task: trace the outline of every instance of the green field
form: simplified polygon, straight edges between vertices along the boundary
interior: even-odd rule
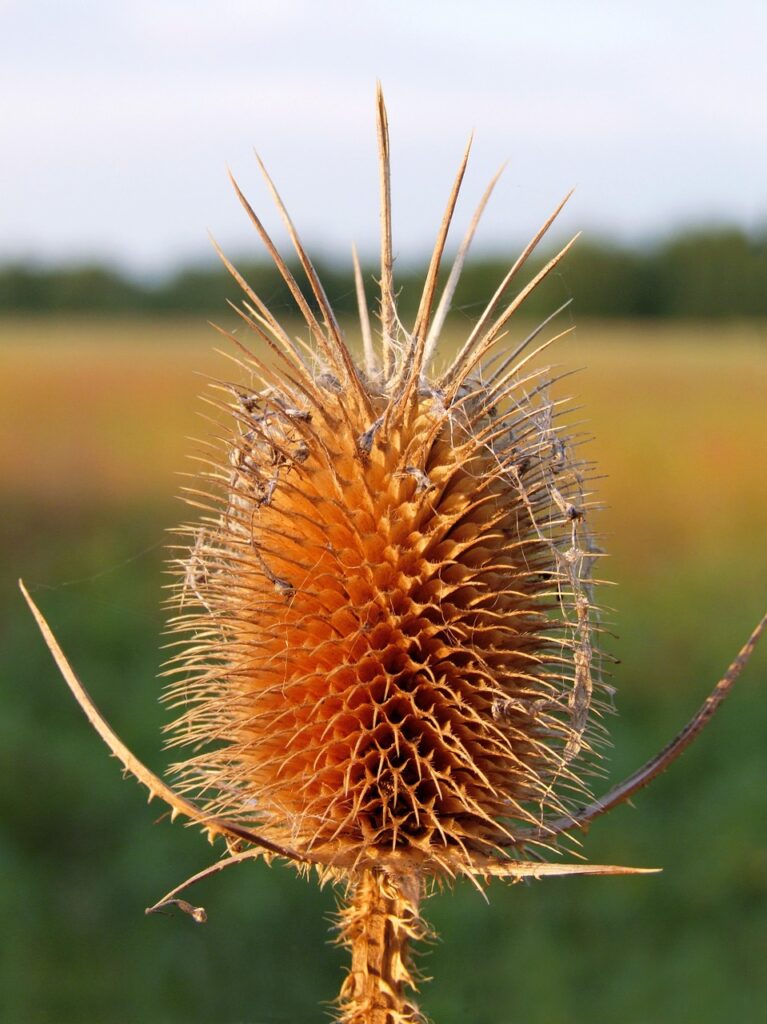
[[[189,514],[174,500],[195,438],[211,433],[199,373],[231,380],[237,367],[210,350],[223,342],[198,321],[7,321],[0,323],[0,479],[2,483],[2,593],[3,713],[0,719],[0,909],[5,926],[0,971],[0,1019],[16,1024],[308,1024],[325,1018],[317,1006],[337,993],[343,954],[329,943],[334,896],[281,867],[247,864],[204,883],[193,898],[210,912],[205,928],[179,917],[144,916],[143,908],[218,855],[197,832],[161,822],[136,785],[125,781],[61,683],[14,585],[23,575],[97,703],[136,754],[162,769],[160,683],[165,531]],[[441,935],[420,962],[434,981],[423,989],[422,1007],[439,1024],[546,1024],[759,1021],[767,1004],[767,711],[767,647],[757,654],[718,721],[670,773],[593,829],[583,848],[590,861],[664,867],[657,877],[554,880],[521,887],[492,886],[487,904],[468,886],[434,896],[425,911]],[[668,740],[704,698],[767,605],[767,445],[767,329],[764,324],[585,324],[550,357],[563,367],[586,367],[559,385],[595,437],[589,452],[606,476],[597,485],[607,507],[596,523],[609,555],[602,574],[618,586],[600,589],[611,627],[619,714],[610,724],[615,745],[608,771],[616,781]]]

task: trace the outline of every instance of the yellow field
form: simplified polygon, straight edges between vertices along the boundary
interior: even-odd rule
[[[703,548],[722,554],[728,545],[760,547],[767,528],[767,347],[764,326],[587,323],[553,349],[548,357],[563,368],[586,368],[559,385],[559,394],[573,394],[586,430],[596,436],[587,451],[605,475],[597,490],[609,508],[598,525],[607,533],[610,550],[645,567]],[[188,437],[206,437],[214,428],[202,419],[209,411],[199,399],[205,375],[238,380],[238,367],[212,350],[228,345],[203,322],[122,320],[67,322],[29,320],[0,323],[0,472],[7,497],[65,505],[169,496],[180,488],[179,472],[193,467],[186,457],[195,450]]]

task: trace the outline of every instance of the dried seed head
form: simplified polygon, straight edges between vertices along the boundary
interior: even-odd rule
[[[409,334],[399,324],[385,267],[380,302],[383,332],[376,353],[364,307],[361,311],[367,365],[355,365],[299,240],[287,222],[324,319],[319,323],[280,258],[276,258],[307,320],[309,339],[299,350],[252,291],[244,319],[280,356],[271,365],[244,351],[241,360],[249,385],[230,387],[228,451],[209,475],[217,491],[203,523],[188,528],[194,540],[182,570],[175,627],[188,641],[175,663],[167,700],[182,712],[170,729],[170,745],[191,748],[193,755],[174,767],[183,791],[199,799],[207,810],[336,867],[419,864],[431,874],[473,871],[483,856],[517,843],[520,827],[535,828],[550,813],[562,815],[584,800],[583,764],[593,763],[592,699],[599,682],[592,655],[591,551],[584,523],[586,467],[577,459],[549,393],[549,372],[533,363],[526,347],[538,332],[499,363],[499,332],[521,300],[502,306],[500,289],[453,363],[435,378],[426,366],[438,338],[429,332],[435,277],[463,166],[446,214],[415,327]]]

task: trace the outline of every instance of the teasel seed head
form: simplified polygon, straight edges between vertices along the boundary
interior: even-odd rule
[[[549,814],[565,815],[588,799],[581,765],[593,762],[595,735],[590,708],[601,687],[593,656],[592,548],[586,529],[589,471],[562,424],[548,375],[523,344],[487,368],[515,300],[500,307],[499,295],[458,357],[439,373],[431,369],[432,287],[465,160],[452,193],[415,328],[401,328],[383,267],[380,312],[383,336],[362,367],[353,362],[310,264],[305,263],[322,320],[299,298],[315,346],[298,349],[251,292],[243,318],[258,337],[280,351],[273,364],[240,348],[244,382],[229,386],[227,449],[192,492],[193,502],[208,505],[204,518],[190,527],[191,548],[181,567],[174,627],[184,638],[166,698],[180,713],[170,729],[170,745],[193,750],[174,770],[182,789],[209,811],[320,858],[331,868],[414,867],[434,876],[474,870],[477,858],[494,856]]]

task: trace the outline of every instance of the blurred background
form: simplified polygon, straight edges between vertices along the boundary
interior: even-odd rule
[[[608,552],[601,591],[618,689],[609,776],[615,782],[672,738],[719,677],[767,605],[765,542],[767,531],[767,132],[764,4],[754,3],[590,4],[260,2],[17,3],[0,1],[0,185],[0,444],[3,700],[0,718],[0,909],[5,925],[0,971],[0,1018],[19,1023],[300,1024],[321,1020],[338,987],[345,956],[331,944],[335,895],[279,866],[243,865],[191,891],[210,913],[204,928],[183,917],[144,917],[143,909],[217,855],[195,831],[171,826],[120,773],[66,691],[15,587],[22,575],[98,704],[134,752],[158,771],[164,767],[160,694],[168,530],[192,514],[176,500],[197,438],[215,430],[199,397],[207,377],[237,378],[207,318],[232,328],[237,288],[216,265],[205,233],[209,228],[276,312],[290,322],[292,311],[225,179],[228,164],[282,245],[285,239],[257,174],[251,146],[263,155],[353,337],[349,245],[359,246],[372,302],[378,212],[373,113],[375,79],[385,86],[392,134],[395,245],[403,321],[411,319],[425,262],[467,134],[477,131],[455,237],[497,165],[510,161],[478,234],[444,347],[459,343],[516,253],[570,187],[578,186],[543,254],[580,228],[585,235],[514,326],[510,341],[570,297],[559,327],[578,326],[552,357],[562,368],[584,368],[561,385],[590,433],[605,509],[594,524]],[[664,867],[659,877],[565,880],[489,890],[487,904],[469,887],[434,896],[425,909],[441,938],[424,955],[423,1009],[439,1024],[541,1024],[757,1021],[767,1000],[766,651],[761,650],[711,729],[668,775],[594,828],[583,844],[590,861]]]

